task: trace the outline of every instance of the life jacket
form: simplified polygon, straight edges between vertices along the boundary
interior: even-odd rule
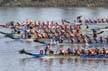
[[[42,36],[39,32],[38,37],[41,38],[42,38]]]
[[[65,49],[64,53],[67,54],[67,51]]]
[[[66,50],[62,50],[63,55],[66,55],[67,53],[67,51]]]
[[[106,54],[106,50],[104,48],[103,50],[103,54],[105,55]]]
[[[15,34],[15,37],[20,38],[21,38],[21,34]]]
[[[95,55],[95,50],[94,49],[90,49],[90,55]]]
[[[80,29],[79,26],[77,26],[76,31],[77,34],[80,33]]]
[[[80,55],[80,50],[77,50],[77,55]]]
[[[43,54],[43,50],[40,50],[40,54]]]
[[[105,53],[108,54],[108,50],[106,50]]]
[[[71,42],[74,43],[75,42],[74,38],[70,38]]]
[[[51,48],[48,44],[47,48],[50,52]]]
[[[62,53],[66,52],[64,51],[66,50],[62,50]]]
[[[32,42],[33,40],[34,39],[29,39],[29,38],[25,40],[28,42]]]

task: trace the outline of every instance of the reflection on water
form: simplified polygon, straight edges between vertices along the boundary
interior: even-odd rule
[[[84,64],[95,65],[93,64],[97,63],[95,64],[102,63],[106,65],[108,64],[108,59],[79,59],[75,58],[77,59],[65,58],[59,58],[61,59],[54,58],[56,59],[52,58],[54,59],[49,59],[37,58],[33,57],[35,58],[24,58],[20,59],[20,63],[24,65],[30,61],[34,61],[35,63],[35,60],[39,60],[41,62],[45,62],[49,65],[53,65],[53,62],[57,62],[57,64],[64,64],[68,63],[75,64]]]
[[[50,71],[52,71],[53,67],[55,68],[59,68],[59,70],[58,71],[62,70],[63,71],[67,70],[65,71],[72,71],[69,69],[75,69],[71,66],[75,66],[74,67],[82,70],[79,71],[83,71],[83,69],[87,67],[89,69],[97,69],[99,67],[104,66],[108,66],[108,59],[49,59],[35,58],[23,58],[21,59],[20,60],[20,64],[24,66],[24,67],[28,65],[29,63],[34,65],[37,61],[40,61],[40,64],[37,65],[40,65],[41,63],[41,68],[46,69],[44,70],[48,69],[48,71],[52,70]],[[63,67],[67,68],[64,70],[61,69],[65,69]],[[47,65],[47,67],[43,67],[46,65]]]

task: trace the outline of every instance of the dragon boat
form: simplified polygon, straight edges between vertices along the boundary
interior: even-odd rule
[[[93,41],[93,40],[88,38],[88,42],[87,43],[83,43],[83,42],[72,42],[73,40],[72,39],[69,40],[68,39],[63,39],[63,43],[60,43],[61,41],[59,38],[57,41],[51,41],[50,37],[49,39],[42,38],[37,40],[31,38],[22,38],[22,37],[16,37],[14,33],[5,33],[5,32],[0,31],[1,34],[4,34],[6,37],[19,41],[27,41],[27,42],[32,42],[33,41],[33,42],[37,42],[42,44],[51,44],[51,45],[56,45],[56,44],[59,44],[59,45],[64,45],[64,44],[85,44],[87,45],[92,43],[95,43],[95,41]],[[102,41],[105,41],[105,43],[108,43],[108,38],[105,38],[105,40],[102,40]],[[100,44],[103,44],[103,42],[100,42],[100,40],[96,41],[96,43],[100,43]],[[100,33],[103,33],[103,31],[101,31]],[[79,39],[76,39],[77,41],[79,41]],[[66,41],[66,42],[65,42]],[[68,41],[68,42],[67,41]],[[72,43],[71,42],[72,42]]]
[[[65,58],[78,59],[108,59],[108,55],[66,55],[52,54],[40,54],[36,53],[38,54],[28,52],[23,49],[24,50],[20,50],[19,53],[22,54],[28,55],[31,56],[38,58],[50,58],[48,59],[55,58]]]

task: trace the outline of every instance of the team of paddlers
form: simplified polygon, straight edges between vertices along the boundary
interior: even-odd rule
[[[84,33],[85,31],[82,30],[82,25],[83,27],[81,16],[79,16],[78,18],[77,16],[77,21],[81,24],[66,24],[67,22],[66,20],[62,20],[61,23],[61,24],[57,22],[52,21],[50,22],[51,21],[45,22],[34,22],[28,19],[24,22],[20,23],[21,22],[14,23],[16,22],[11,22],[11,23],[7,25],[7,27],[12,29],[13,31],[11,32],[15,33],[15,36],[21,38],[27,38],[36,40],[43,39],[52,39],[54,41],[58,41],[62,43],[65,40],[69,40],[69,42],[74,43],[108,43],[108,38],[107,34],[106,36],[98,36],[99,33],[97,33],[97,30],[90,30],[89,24],[85,24],[86,28],[85,26],[85,30],[89,30],[87,31],[85,32],[91,31],[93,32],[93,35],[90,35],[86,33]],[[102,18],[101,21],[103,21]]]
[[[77,19],[78,20],[74,20],[78,22],[78,23],[89,24],[96,24],[103,23],[101,24],[108,23],[108,18],[91,18],[93,19],[90,18],[86,19],[88,18],[84,19],[83,18],[82,16],[78,16]]]
[[[65,55],[108,55],[108,49],[103,47],[104,48],[71,48],[65,49],[61,48],[57,51],[56,52],[56,53],[53,51],[49,43],[48,46],[46,46],[45,50],[40,50],[40,54],[52,54]]]
[[[89,25],[87,24],[85,25],[86,27],[85,29],[93,32],[93,36],[89,35],[85,33],[82,32],[86,32],[82,30],[82,26],[84,25],[81,24],[77,25],[75,24],[73,25],[69,24],[65,24],[64,20],[62,20],[62,24],[61,25],[56,22],[46,22],[48,23],[42,22],[38,22],[38,23],[36,22],[28,21],[25,23],[16,23],[15,26],[12,22],[11,25],[12,30],[13,28],[14,33],[16,33],[16,37],[26,38],[41,39],[51,39],[55,41],[63,42],[64,39],[67,39],[71,41],[69,42],[76,43],[94,43],[92,42],[101,43],[108,43],[108,36],[98,36],[98,34],[96,30],[92,31],[93,30],[89,30]]]

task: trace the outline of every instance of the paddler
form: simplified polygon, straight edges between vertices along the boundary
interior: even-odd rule
[[[22,36],[20,31],[18,31],[15,35],[16,38],[21,38]]]
[[[88,43],[92,43],[92,42],[91,38],[87,35],[85,35],[88,41]]]
[[[76,34],[80,34],[80,30],[81,28],[79,24],[76,28]]]
[[[103,55],[106,55],[106,49],[104,48],[102,48]]]
[[[48,44],[45,49],[45,54],[47,54],[49,50],[49,55],[50,54],[53,54],[54,53],[51,48],[50,44]]]
[[[108,35],[106,38],[106,43],[108,43]]]
[[[76,51],[76,55],[81,55],[81,53],[80,49],[77,49]]]
[[[68,55],[73,54],[72,50],[69,48],[67,50]]]
[[[104,41],[102,36],[100,36],[100,43],[103,43]]]
[[[89,55],[96,55],[95,49],[93,48],[91,49],[89,49],[89,53],[90,51]]]
[[[75,39],[74,36],[70,36],[71,43],[75,43]]]
[[[62,50],[62,54],[65,55],[67,54],[67,51],[63,49]]]
[[[82,16],[78,16],[77,18],[77,22],[80,23],[82,23]]]
[[[106,23],[108,23],[108,19],[106,19]]]
[[[40,54],[43,54],[44,53],[43,50],[40,50]]]
[[[90,28],[89,27],[88,23],[87,25],[86,23],[86,29]]]
[[[75,36],[75,37],[77,41],[76,43],[80,43],[81,42],[78,35]]]
[[[99,55],[100,54],[100,50],[97,48],[95,48],[96,55]]]
[[[11,28],[12,30],[15,26],[14,22],[15,23],[16,22],[12,21],[9,23],[9,25]]]
[[[93,30],[93,38],[96,43],[97,34],[97,31],[95,30]]]
[[[28,42],[32,42],[33,41],[32,36],[33,35],[29,34],[27,39],[25,40]]]
[[[61,35],[59,38],[59,43],[63,43],[63,37]]]
[[[81,49],[81,52],[80,50],[81,55],[86,55],[85,49]]]

